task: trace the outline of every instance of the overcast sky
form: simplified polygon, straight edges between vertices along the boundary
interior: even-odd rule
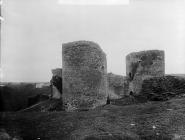
[[[62,58],[61,54],[62,44],[67,42],[81,40],[90,40],[98,43],[107,55],[108,71],[117,74],[125,75],[126,71],[125,56],[134,51],[157,49],[164,50],[165,52],[166,73],[185,73],[185,0],[133,0],[128,3],[128,0],[127,0],[121,5],[110,5],[110,3],[106,5],[101,4],[92,6],[91,4],[86,5],[82,4],[70,5],[64,2],[66,0],[4,0],[2,12],[4,19],[2,26],[2,40],[1,44],[2,50],[2,55],[1,60],[3,72],[3,81],[32,82],[45,81],[49,81],[51,77],[51,69],[63,66],[62,65]],[[85,0],[74,0],[83,2]]]

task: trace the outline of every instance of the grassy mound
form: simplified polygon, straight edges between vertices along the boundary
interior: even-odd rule
[[[28,112],[6,113],[0,113],[0,128],[5,129],[8,134],[13,137],[18,136],[26,140],[33,140],[37,139],[46,140],[98,140],[112,139],[123,140],[168,140],[185,139],[185,98],[180,99],[173,99],[168,101],[162,102],[154,102],[142,103],[134,105],[121,106],[111,105],[107,105],[103,107],[99,107],[93,110],[88,111],[76,112],[66,112],[62,111],[58,112]]]

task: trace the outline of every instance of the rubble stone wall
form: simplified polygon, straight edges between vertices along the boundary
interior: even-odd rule
[[[181,77],[177,76],[173,76],[167,75],[169,76],[154,77],[147,79],[144,80],[142,85],[142,89],[140,95],[144,95],[145,98],[147,98],[147,100],[162,101],[167,100],[173,97],[180,96],[184,96],[185,94],[185,79]]]
[[[121,75],[117,75],[112,73],[108,73],[108,78],[107,76],[108,82],[108,94],[110,99],[117,99],[122,98],[126,96],[128,92],[128,82],[127,78]]]

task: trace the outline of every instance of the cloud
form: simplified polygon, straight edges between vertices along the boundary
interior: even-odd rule
[[[58,0],[58,4],[67,5],[127,5],[129,4],[129,0]]]

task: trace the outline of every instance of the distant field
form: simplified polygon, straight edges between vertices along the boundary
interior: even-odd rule
[[[28,105],[29,104],[28,101],[30,97],[33,97],[39,94],[47,95],[51,94],[51,90],[49,84],[50,83],[25,83],[7,82],[9,83],[5,82],[4,83],[0,83],[1,84],[0,89],[0,111],[15,111],[26,108]]]

